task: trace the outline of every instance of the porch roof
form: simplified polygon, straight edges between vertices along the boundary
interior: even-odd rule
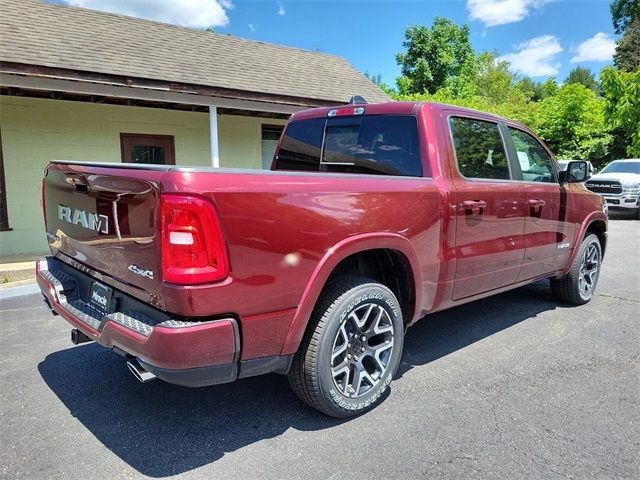
[[[73,7],[48,4],[33,0],[0,0],[0,37],[4,46],[0,51],[0,73],[15,74],[153,89],[190,94],[304,106],[318,106],[344,103],[354,94],[361,95],[371,102],[388,101],[389,97],[344,59],[338,56],[227,36],[114,14]]]

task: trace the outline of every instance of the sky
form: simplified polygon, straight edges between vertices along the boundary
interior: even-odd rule
[[[457,23],[470,25],[472,44],[477,51],[492,50],[511,63],[513,72],[541,81],[553,76],[562,82],[572,68],[578,65],[589,68],[597,75],[604,66],[611,63],[617,37],[613,32],[609,8],[610,0],[346,0],[339,1],[313,0],[46,0],[52,3],[61,3],[108,11],[200,29],[211,26],[219,33],[343,56],[360,71],[382,76],[384,82],[393,86],[401,71],[395,60],[395,54],[403,50],[402,44],[406,28],[411,25],[431,25],[436,16],[446,17]]]

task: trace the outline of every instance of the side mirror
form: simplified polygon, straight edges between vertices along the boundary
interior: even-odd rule
[[[559,179],[560,183],[578,183],[583,182],[589,179],[590,175],[588,167],[588,163],[585,161],[570,161],[565,171],[559,171]]]

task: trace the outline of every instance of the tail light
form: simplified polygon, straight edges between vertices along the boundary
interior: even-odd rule
[[[162,253],[163,279],[167,282],[179,284],[199,284],[215,282],[225,279],[229,273],[229,262],[216,211],[210,203],[198,197],[165,194],[161,197],[162,233],[161,247]]]
[[[42,209],[45,228],[46,230],[47,228],[46,208],[45,197],[45,186],[46,174],[47,172],[45,170],[45,176],[43,176],[41,183],[41,205]]]

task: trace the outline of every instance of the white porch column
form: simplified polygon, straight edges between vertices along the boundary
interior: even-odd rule
[[[218,127],[217,118],[217,108],[215,102],[212,101],[209,105],[210,121],[210,133],[211,155],[212,166],[215,168],[219,168],[220,164],[219,159]]]

